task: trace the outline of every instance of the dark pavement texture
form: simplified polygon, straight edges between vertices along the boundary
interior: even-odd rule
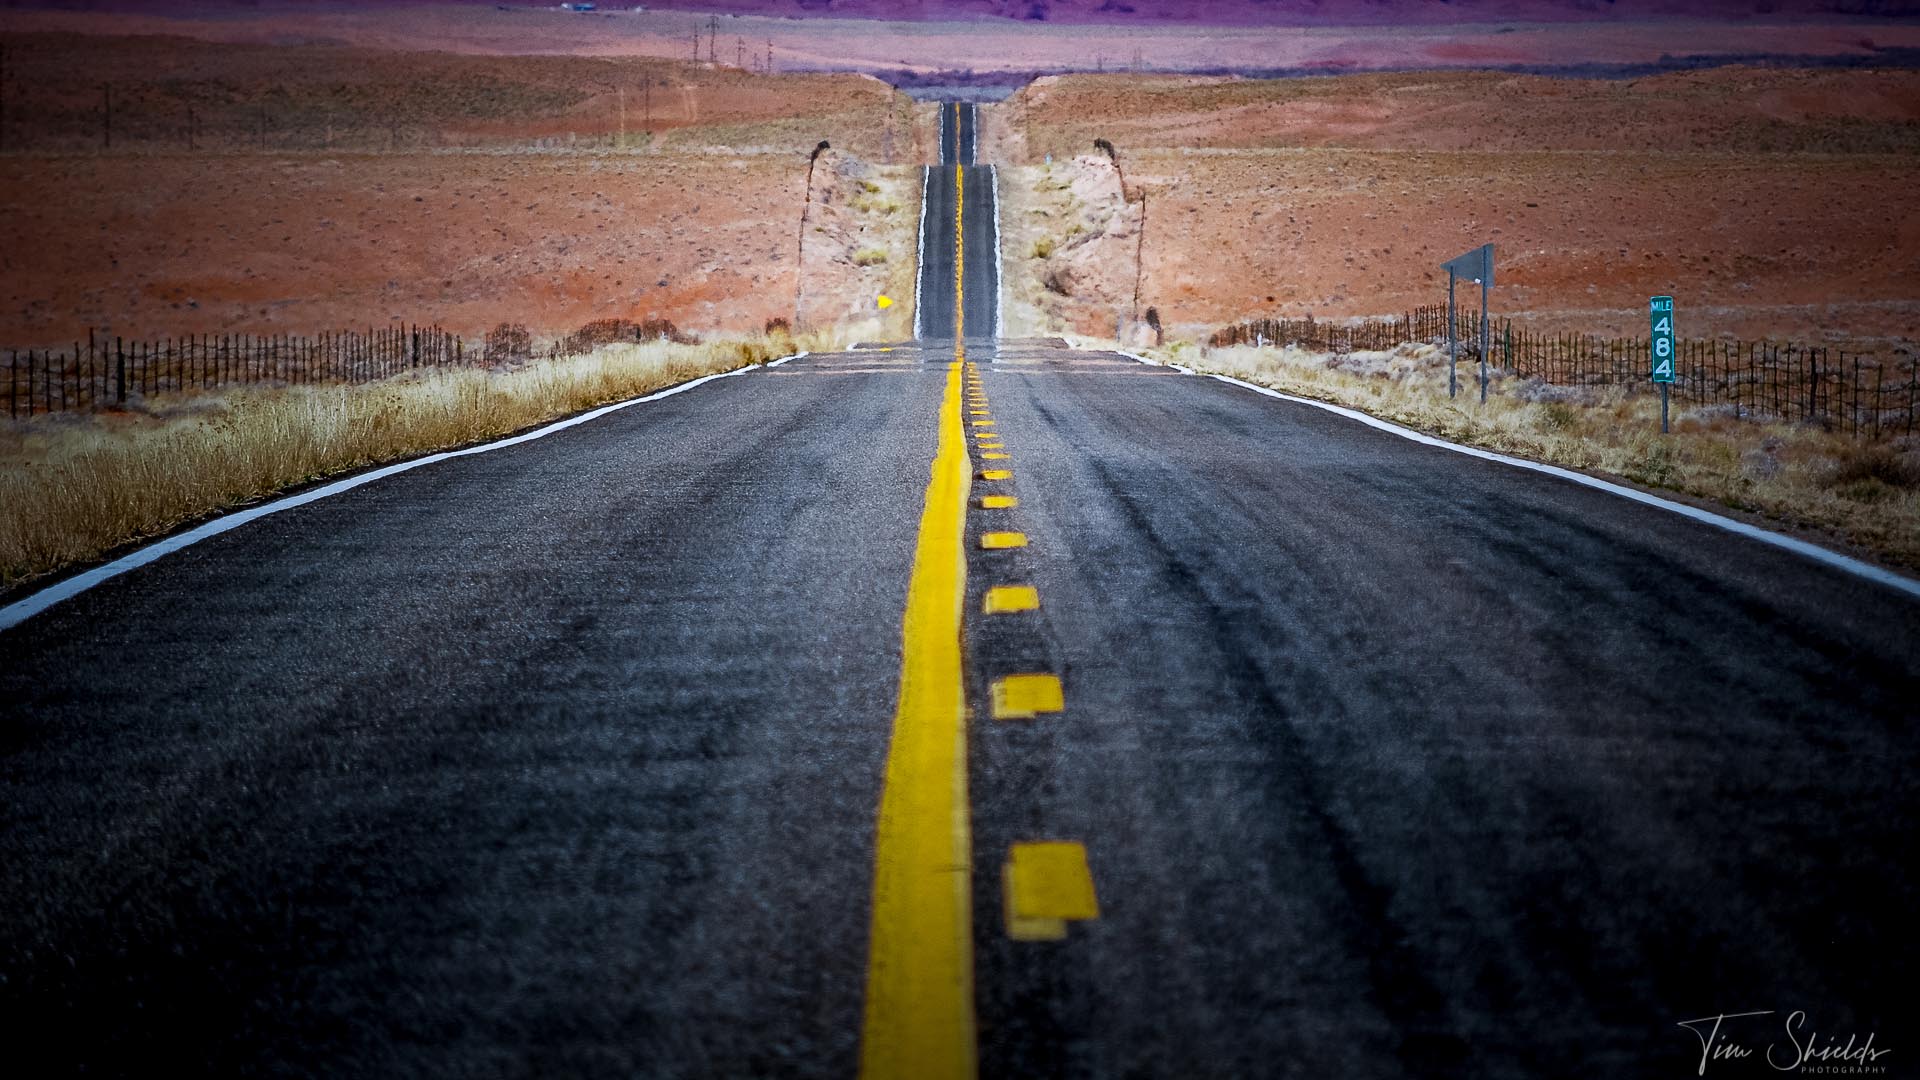
[[[875,808],[898,677],[900,619],[946,359],[909,352],[819,357],[727,379],[514,448],[432,465],[232,531],[101,586],[0,636],[0,1008],[13,1076],[147,1074],[154,1062],[205,1075],[850,1075],[858,1042]]]
[[[1494,1077],[1693,1075],[1700,1048],[1678,1021],[1726,1011],[1781,1010],[1736,1032],[1748,1044],[1780,1043],[1785,1012],[1805,1008],[1821,1033],[1878,1032],[1883,1049],[1920,1037],[1903,1003],[1920,957],[1913,836],[1919,834],[1920,604],[1776,549],[1564,481],[1410,442],[1327,413],[1107,354],[1072,354],[1006,342],[982,372],[1019,507],[973,515],[1030,537],[1019,552],[976,552],[969,612],[993,584],[1036,585],[1040,613],[971,618],[972,699],[1003,674],[1047,670],[1063,677],[1067,710],[1056,717],[976,725],[972,745],[982,1075]],[[1104,913],[1057,945],[1010,942],[1002,927],[995,869],[1014,840],[1085,841]]]

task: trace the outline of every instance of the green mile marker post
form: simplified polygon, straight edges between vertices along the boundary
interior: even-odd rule
[[[1663,433],[1669,433],[1669,387],[1675,380],[1675,337],[1673,321],[1673,298],[1669,296],[1650,297],[1651,343],[1651,379],[1661,388],[1661,420]]]

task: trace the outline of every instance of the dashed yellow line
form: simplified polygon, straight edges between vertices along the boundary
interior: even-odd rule
[[[1100,913],[1084,845],[1070,840],[1015,843],[1002,870],[1004,912],[1008,936],[1018,941],[1057,940],[1067,937],[1066,922],[1097,919]]]
[[[979,502],[982,509],[1007,509],[1016,508],[1019,504],[1018,497],[1006,495],[984,495]]]
[[[1023,533],[1005,531],[985,532],[981,538],[981,547],[986,550],[1001,550],[1021,548],[1026,547],[1027,539]]]
[[[995,681],[991,688],[991,710],[994,720],[1032,719],[1041,714],[1062,712],[1064,708],[1064,696],[1059,677],[1049,674],[1020,674],[1010,675]]]
[[[1038,590],[1030,586],[996,586],[988,590],[983,601],[983,614],[1014,613],[1037,610],[1039,606]]]
[[[1004,469],[990,469],[981,471],[978,475],[979,479],[986,481],[1004,481],[1012,478],[1012,471]]]

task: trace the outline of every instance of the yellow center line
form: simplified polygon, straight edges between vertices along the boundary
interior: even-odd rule
[[[938,441],[917,538],[903,624],[903,654],[899,693],[883,782],[876,837],[873,903],[860,1073],[866,1080],[972,1080],[977,1074],[977,1039],[974,1011],[969,800],[966,766],[966,709],[961,642],[966,577],[965,526],[972,471],[961,415],[961,384],[964,365],[961,219],[965,198],[956,197],[956,342],[939,413]]]

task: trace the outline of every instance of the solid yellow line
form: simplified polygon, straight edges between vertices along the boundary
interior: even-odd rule
[[[869,1080],[972,1080],[977,1074],[971,918],[971,847],[966,765],[966,714],[961,645],[966,567],[964,532],[972,469],[961,419],[962,326],[957,306],[955,361],[950,365],[939,415],[938,447],[926,493],[905,610],[900,687],[884,778],[876,839],[873,905],[860,1074]],[[956,299],[961,274],[956,253]]]
[[[963,166],[956,165],[955,180],[956,202],[955,211],[955,338],[957,342],[965,340],[964,303],[965,249],[964,234],[965,171]],[[964,351],[958,354],[960,359],[964,360]]]

